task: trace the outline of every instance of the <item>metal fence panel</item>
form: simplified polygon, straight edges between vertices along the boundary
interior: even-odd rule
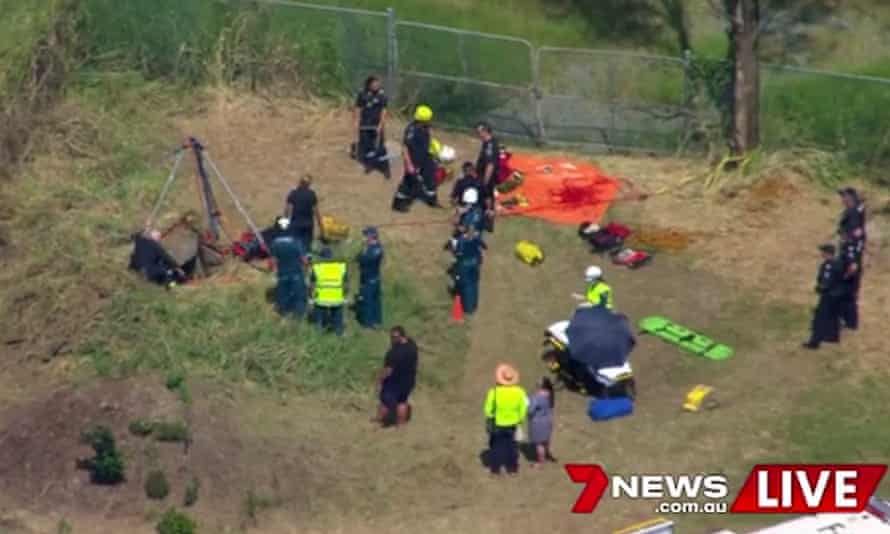
[[[844,151],[851,161],[870,165],[890,160],[890,80],[863,76],[848,75],[791,67],[764,65],[761,71],[761,132],[764,145],[771,148],[806,146],[827,150]]]
[[[387,13],[279,0],[263,0],[263,4],[274,11],[271,18],[270,35],[287,35],[291,43],[296,42],[299,53],[308,59],[311,68],[324,78],[324,85],[328,88],[351,92],[356,91],[369,74],[386,75],[390,59]]]
[[[406,104],[426,103],[435,109],[437,123],[466,128],[479,120],[487,120],[502,134],[535,138],[538,134],[534,111],[534,101],[532,89],[534,83],[533,48],[529,42],[521,39],[410,22],[399,21],[396,25],[399,64],[398,77],[400,101]]]
[[[673,151],[678,147],[686,127],[685,98],[685,72],[681,59],[606,51],[543,47],[538,50],[538,84],[541,99],[540,106],[545,140],[618,148],[639,148],[658,151]]]

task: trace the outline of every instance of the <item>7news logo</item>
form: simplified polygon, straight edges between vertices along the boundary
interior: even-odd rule
[[[758,465],[753,468],[731,506],[727,504],[731,485],[726,476],[721,474],[645,474],[607,475],[602,466],[594,464],[569,464],[565,466],[571,481],[585,485],[572,510],[575,513],[592,513],[608,490],[611,498],[656,500],[655,512],[660,514],[671,513],[816,513],[860,512],[864,509],[889,467],[882,464],[849,464],[845,465],[783,464]]]

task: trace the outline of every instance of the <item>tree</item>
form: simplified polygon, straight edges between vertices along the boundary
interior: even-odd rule
[[[760,7],[760,0],[724,0],[726,16],[729,21],[728,31],[729,43],[728,57],[733,68],[732,85],[731,127],[729,134],[728,145],[733,156],[743,155],[760,145],[760,70],[758,52],[761,16]]]

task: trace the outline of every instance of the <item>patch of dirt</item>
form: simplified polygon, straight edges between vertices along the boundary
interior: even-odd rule
[[[628,246],[667,252],[675,253],[684,251],[693,243],[703,238],[706,234],[699,232],[692,232],[669,228],[650,228],[644,227],[635,230],[627,240]]]
[[[242,510],[248,491],[270,502],[287,501],[297,510],[306,507],[309,485],[303,460],[307,453],[306,444],[262,442],[242,433],[233,416],[232,403],[220,398],[218,388],[197,384],[193,386],[194,404],[186,407],[156,379],[143,378],[105,382],[86,388],[64,387],[43,398],[17,406],[0,415],[5,427],[0,434],[0,489],[4,506],[69,518],[99,517],[113,522],[142,516],[155,505],[144,493],[144,479],[152,469],[163,469],[170,483],[171,493],[164,504],[181,506],[186,484],[194,477],[200,482],[199,502],[188,513],[199,518],[237,525],[243,521]],[[75,467],[77,459],[90,457],[93,450],[80,442],[81,432],[95,424],[104,424],[112,430],[126,462],[126,481],[116,486],[91,485],[88,472]],[[150,437],[133,436],[128,430],[129,423],[138,418],[156,421],[188,421],[192,438],[189,443],[160,443]]]

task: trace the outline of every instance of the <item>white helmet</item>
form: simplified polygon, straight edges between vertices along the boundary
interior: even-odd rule
[[[289,226],[290,222],[290,220],[286,217],[282,217],[277,218],[276,223],[277,225],[280,230],[287,230]]]
[[[479,199],[479,191],[475,188],[468,188],[463,192],[462,197],[462,202],[465,204],[476,204]]]
[[[601,278],[603,273],[602,270],[599,266],[589,266],[585,271],[585,280],[588,282],[593,282],[598,280]]]
[[[447,164],[453,162],[456,157],[456,152],[454,148],[445,144],[441,149],[438,155],[438,159],[442,162]]]

